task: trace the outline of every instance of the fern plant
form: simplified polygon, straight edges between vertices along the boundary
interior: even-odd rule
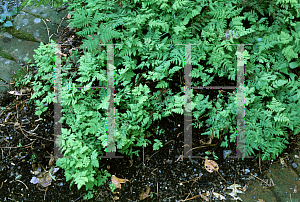
[[[151,142],[147,138],[150,133],[148,129],[154,121],[176,114],[183,115],[185,106],[184,85],[176,92],[170,88],[179,74],[184,74],[185,62],[185,46],[175,44],[199,44],[192,47],[192,67],[191,76],[193,80],[192,86],[206,86],[211,84],[217,76],[236,82],[237,66],[236,43],[247,44],[251,42],[252,46],[245,46],[244,61],[247,78],[245,82],[245,151],[247,156],[261,150],[263,159],[276,158],[288,144],[287,137],[288,130],[292,130],[295,134],[299,133],[300,124],[298,120],[300,91],[299,75],[296,75],[294,69],[299,67],[299,41],[300,37],[299,6],[277,0],[270,3],[261,5],[256,2],[242,4],[236,1],[206,0],[191,1],[183,0],[164,1],[140,0],[118,2],[102,0],[90,0],[83,2],[79,0],[72,0],[68,8],[72,17],[69,25],[78,29],[77,34],[83,38],[83,43],[80,47],[81,51],[75,51],[78,57],[76,74],[69,72],[72,66],[63,65],[63,84],[66,88],[62,90],[62,108],[63,116],[60,120],[71,128],[63,130],[61,148],[67,158],[58,159],[57,164],[65,170],[67,180],[70,180],[80,188],[85,185],[86,189],[91,191],[87,197],[92,197],[94,187],[104,184],[110,174],[103,170],[98,170],[101,159],[95,158],[107,151],[106,119],[107,115],[107,92],[106,88],[90,89],[94,86],[107,87],[107,52],[104,44],[124,44],[114,46],[115,86],[115,138],[117,151],[128,156],[139,155],[139,148],[148,146]],[[208,124],[209,126],[202,135],[225,136],[221,146],[228,146],[228,141],[236,142],[236,125],[237,93],[231,93],[227,102],[220,91],[216,99],[203,94],[192,95],[191,109],[195,120],[194,127],[201,128]],[[45,109],[44,103],[51,103],[54,95],[52,90],[54,83],[54,41],[49,44],[41,44],[35,57],[39,73],[33,77],[34,93],[32,99],[43,98],[36,102],[39,116]],[[160,140],[154,140],[153,150],[161,146]],[[275,15],[278,10],[280,14]]]

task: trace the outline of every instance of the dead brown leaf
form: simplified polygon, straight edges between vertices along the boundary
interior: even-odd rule
[[[219,168],[217,163],[216,162],[212,160],[207,160],[209,159],[205,158],[205,168],[208,172],[212,173],[215,169],[217,172]]]
[[[51,167],[54,166],[55,162],[55,159],[53,155],[51,153],[51,157],[48,164],[50,168]]]
[[[150,191],[150,188],[147,184],[146,193],[143,189],[142,192],[140,195],[140,200],[143,200],[151,195],[149,195]]]
[[[54,168],[49,171],[43,171],[36,177],[32,177],[31,181],[30,182],[34,184],[40,184],[41,186],[46,187],[50,185],[51,185],[52,180],[52,176],[60,169],[58,168]],[[38,174],[39,173],[35,171],[31,172],[34,174]]]
[[[121,183],[125,183],[130,180],[118,178],[114,175],[112,175],[111,179],[112,183],[117,187],[115,188],[121,188]]]

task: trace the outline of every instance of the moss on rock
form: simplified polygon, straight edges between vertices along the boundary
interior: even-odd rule
[[[15,61],[15,59],[9,54],[1,50],[1,47],[0,49],[0,56],[7,59]]]
[[[36,40],[33,35],[29,33],[25,33],[19,30],[17,30],[14,26],[12,27],[6,28],[6,31],[13,36],[17,38],[24,39],[28,41],[29,41],[40,42]]]

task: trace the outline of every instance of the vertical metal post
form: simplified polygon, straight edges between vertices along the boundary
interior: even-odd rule
[[[244,119],[245,115],[245,99],[244,94],[245,88],[244,83],[245,79],[244,64],[244,46],[242,45],[237,45],[237,148],[236,155],[237,153],[237,158],[245,158],[245,123]]]
[[[59,148],[62,144],[62,133],[61,129],[62,127],[62,123],[60,122],[59,121],[62,116],[62,111],[61,113],[62,108],[61,103],[62,98],[62,94],[61,91],[62,87],[61,80],[62,82],[61,73],[61,44],[57,44],[55,48],[55,69],[54,98],[54,142],[55,140],[54,149],[54,156],[56,160],[63,157],[62,153],[59,150]]]
[[[185,66],[184,70],[185,88],[185,93],[184,100],[185,104],[184,111],[184,152],[183,157],[186,158],[203,158],[200,156],[193,156],[192,153],[192,120],[191,99],[192,94],[191,81],[191,71],[192,67],[191,62],[191,45],[201,45],[199,44],[175,44],[178,45],[185,45]],[[176,156],[177,159],[180,156]]]
[[[107,145],[107,149],[106,156],[98,156],[101,158],[123,158],[123,156],[115,156],[115,152],[116,152],[114,137],[115,127],[115,116],[114,97],[115,93],[114,80],[114,68],[115,70],[114,63],[114,44],[101,44],[99,45],[107,45],[107,85],[108,83],[107,90],[107,105],[108,109],[107,110],[107,124],[108,128],[107,135],[108,140]],[[116,45],[124,45],[122,44],[115,44]]]
[[[229,86],[225,87],[220,86],[192,87],[191,84],[191,67],[192,69],[191,62],[191,45],[196,45],[200,44],[192,44],[190,45],[186,44],[175,44],[178,45],[185,45],[185,59],[186,61],[184,73],[185,75],[185,103],[184,126],[184,158],[201,158],[198,156],[192,156],[192,122],[191,99],[191,92],[192,94],[191,88],[196,89],[236,89],[236,86]],[[229,44],[238,46],[237,55],[237,90],[238,88],[237,97],[237,152],[236,150],[237,156],[228,156],[234,158],[253,158],[253,156],[245,157],[245,125],[244,118],[245,114],[244,97],[244,89],[245,91],[244,82],[245,78],[244,73],[244,45],[254,45],[252,44]],[[178,156],[175,157],[178,158]]]

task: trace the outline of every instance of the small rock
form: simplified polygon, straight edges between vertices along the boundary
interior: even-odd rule
[[[21,175],[17,175],[15,178],[15,180],[17,180],[21,179],[22,175],[20,174]]]
[[[225,159],[233,152],[231,150],[223,150],[223,158]]]
[[[245,169],[245,174],[247,174],[251,171],[249,169]]]
[[[293,168],[297,168],[297,164],[296,163],[292,163]]]

